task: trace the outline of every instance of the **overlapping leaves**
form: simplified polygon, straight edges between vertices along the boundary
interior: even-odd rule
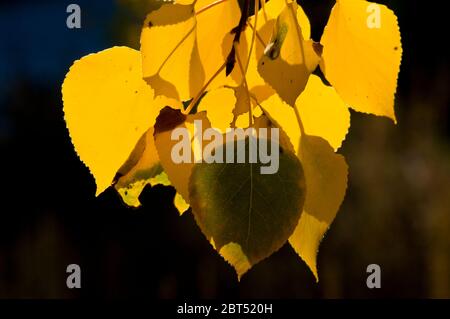
[[[301,7],[291,0],[254,1],[256,11],[252,15],[248,9],[250,1],[224,0],[183,0],[164,4],[148,14],[142,27],[140,51],[122,47],[116,47],[84,57],[74,63],[67,75],[62,88],[65,118],[72,142],[78,155],[90,170],[97,184],[97,196],[110,186],[116,189],[126,204],[132,207],[140,207],[139,196],[146,185],[173,185],[177,192],[173,202],[182,214],[190,206],[200,229],[218,252],[235,268],[239,278],[251,267],[289,242],[318,278],[316,257],[320,242],[333,221],[345,196],[348,170],[344,157],[335,153],[341,146],[350,127],[349,107],[357,111],[385,116],[395,120],[394,97],[402,50],[396,16],[387,7],[362,0],[337,0],[319,44],[311,40],[309,20]],[[279,128],[280,134],[277,146],[280,151],[279,171],[272,175],[260,175],[258,163],[174,163],[171,154],[178,141],[172,139],[172,131],[186,127],[193,150],[206,151],[209,141],[198,141],[195,123],[202,123],[200,133],[210,127],[217,128],[215,138],[223,137],[228,127]],[[313,73],[318,64],[330,86]],[[215,151],[224,147],[227,142],[215,140]],[[248,135],[245,140],[247,146],[252,137]]]

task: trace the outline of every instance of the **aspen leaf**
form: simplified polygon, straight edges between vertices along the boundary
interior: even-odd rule
[[[164,4],[157,10],[150,13],[145,20],[143,29],[141,35],[141,47],[143,71],[143,75],[145,79],[152,87],[155,91],[155,95],[164,95],[175,99],[188,100],[199,91],[204,80],[204,74],[198,54],[196,32],[195,33],[196,24],[195,13],[193,4]],[[190,65],[197,66],[195,71]]]
[[[258,30],[258,36],[255,40],[251,54],[249,52],[254,30],[250,27],[247,27],[241,37],[237,52],[240,57],[241,61],[246,61],[250,55],[248,70],[247,68],[246,79],[250,90],[258,102],[262,102],[276,92],[264,81],[258,71],[258,62],[264,54],[265,46],[270,43],[274,27],[278,17],[286,5],[286,0],[271,0],[265,4],[265,6],[259,10],[257,22],[254,15],[249,18],[249,23]],[[304,39],[310,39],[310,24],[308,18],[302,8],[298,5],[297,14],[297,19],[300,25],[302,34]],[[242,75],[239,68],[235,68],[231,75],[237,85],[242,82]]]
[[[259,9],[259,17],[263,24],[268,22],[272,20],[275,22],[278,17],[284,9],[286,5],[286,0],[271,0]],[[310,39],[311,28],[310,26],[309,19],[300,5],[297,5],[297,9],[296,13],[298,22],[301,28],[301,31],[304,39]],[[254,22],[255,18],[253,15],[250,19],[250,22]]]
[[[291,143],[294,146],[295,154],[298,150],[299,146],[300,136],[301,136],[298,123],[296,119],[296,115],[294,109],[286,103],[282,101],[280,97],[276,94],[274,94],[261,104],[265,114],[285,132],[289,138]]]
[[[62,85],[65,121],[76,152],[95,178],[97,195],[112,185],[129,207],[140,207],[139,197],[146,186],[171,185],[177,190],[172,202],[181,215],[191,207],[197,224],[216,251],[234,267],[239,280],[249,269],[288,242],[305,262],[318,281],[317,254],[321,240],[335,218],[346,194],[348,169],[344,156],[335,153],[342,145],[350,126],[349,106],[358,111],[389,117],[395,121],[394,100],[402,53],[400,34],[395,14],[385,6],[363,0],[336,0],[320,43],[310,40],[311,28],[308,18],[296,0],[255,1],[255,14],[249,17],[248,6],[241,16],[240,0],[175,0],[162,2],[148,14],[142,27],[140,52],[124,47],[116,47],[83,57],[72,65]],[[323,73],[332,86],[325,85],[319,77],[312,74],[319,63]],[[240,131],[227,131],[230,126]],[[258,131],[241,130],[250,127]]]
[[[149,129],[160,109],[160,104],[166,105],[167,99],[154,100],[153,91],[142,79],[140,52],[126,47],[115,47],[95,54],[90,54],[75,62],[66,76],[62,88],[62,93],[64,105],[64,115],[68,130],[77,154],[90,170],[94,177],[97,185],[97,196],[110,186],[116,173],[126,160],[143,134]]]
[[[199,55],[205,74],[206,81],[212,77],[226,60],[231,50],[234,36],[231,32],[238,24],[241,16],[241,11],[237,0],[227,0],[211,7],[197,14],[197,32]],[[209,86],[209,90],[216,88],[222,85],[226,82],[226,78],[225,71],[222,71]],[[195,7],[197,12],[212,4],[217,0],[197,0]]]
[[[189,203],[189,196],[188,185],[195,158],[194,153],[194,145],[190,148],[188,156],[190,160],[189,162],[175,163],[172,158],[172,153],[174,146],[181,142],[176,138],[172,139],[172,130],[179,128],[184,128],[189,131],[192,144],[196,138],[195,133],[194,121],[199,120],[202,124],[202,132],[197,132],[203,135],[203,131],[211,126],[204,111],[196,114],[184,115],[178,110],[167,107],[162,109],[156,120],[154,135],[155,144],[161,164],[171,183],[186,202]],[[203,144],[199,147],[203,150]]]
[[[319,77],[311,74],[306,87],[297,100],[295,105],[301,118],[304,128],[306,134],[322,137],[329,142],[332,147],[336,150],[340,147],[347,133],[350,126],[350,114],[348,108],[332,87],[326,86]],[[267,115],[280,127],[286,132],[296,152],[298,151],[301,133],[296,118],[294,109],[281,100],[278,95],[273,95],[261,104]]]
[[[163,95],[185,101],[195,97],[203,86],[222,65],[231,49],[232,43],[231,31],[238,23],[240,16],[240,9],[236,0],[229,0],[211,7],[197,14],[197,11],[214,2],[210,0],[201,0],[188,4],[165,4],[159,9],[150,13],[145,20],[141,36],[141,48],[143,64],[143,76],[155,91],[156,95]],[[225,78],[225,72],[214,80],[218,83]]]
[[[316,262],[316,258],[320,242],[334,219],[346,193],[348,168],[343,156],[335,153],[329,143],[323,139],[315,136],[303,135],[301,139],[299,154],[299,158],[303,166],[305,176],[307,192],[305,202],[299,223],[289,241],[292,246],[309,267],[318,281],[318,276]]]
[[[260,74],[264,79],[277,93],[282,99],[293,107],[297,98],[304,89],[307,83],[309,75],[314,71],[318,64],[320,59],[314,48],[314,42],[310,40],[305,41],[296,17],[297,13],[297,3],[287,3],[277,19],[272,36],[271,41],[266,48],[263,56],[259,59],[258,66],[258,70]]]
[[[389,117],[396,122],[394,110],[394,96],[397,84],[397,79],[401,61],[402,51],[400,32],[395,14],[384,5],[378,5],[380,9],[380,23],[379,28],[370,25],[368,8],[373,3],[361,0],[338,0],[333,8],[321,40],[323,51],[321,68],[327,79],[333,86],[344,101],[356,111]]]
[[[293,153],[280,149],[279,170],[274,174],[260,174],[261,163],[235,163],[214,163],[210,164],[199,163],[194,166],[189,185],[191,207],[197,223],[209,241],[213,242],[216,250],[220,252],[225,259],[234,266],[239,278],[252,266],[278,250],[288,239],[297,225],[302,210],[305,193],[305,184],[302,167],[297,157]],[[246,156],[248,156],[249,138],[246,138]]]
[[[325,85],[320,78],[315,75],[311,75],[305,89],[296,101],[296,107],[299,111],[300,116],[302,120],[306,134],[322,137],[329,142],[332,147],[336,150],[340,147],[350,127],[350,113],[347,106],[342,100],[333,88]]]

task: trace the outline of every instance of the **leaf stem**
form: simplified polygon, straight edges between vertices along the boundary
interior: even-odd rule
[[[245,73],[244,76],[247,73],[250,62],[252,52],[254,45],[257,29],[258,16],[259,10],[259,0],[255,0],[255,5],[254,9],[255,13],[255,27],[253,28],[253,32],[252,36],[251,43],[249,51],[246,65],[245,69]]]
[[[293,6],[293,2],[289,3],[288,0],[285,0],[286,5],[289,7],[289,10],[295,23],[299,44],[302,54],[304,60],[306,58],[304,50],[303,41],[303,36],[301,32],[300,26],[298,21],[296,12],[294,10]],[[305,135],[305,131],[304,126],[302,122],[300,114],[296,105],[293,106],[294,110],[300,130],[301,134],[301,135]],[[305,60],[303,64],[306,64]]]
[[[244,10],[245,10],[241,15],[241,17],[237,27],[235,28],[236,32],[233,42],[239,42],[240,40],[240,36],[242,32],[245,28],[250,12],[250,0],[245,0],[244,5]]]
[[[266,23],[268,19],[266,10],[265,6],[266,0],[262,0],[262,2],[261,2],[264,16]]]
[[[226,66],[226,62],[224,62],[221,66],[208,81],[201,89],[195,98],[191,101],[189,105],[182,113],[186,115],[188,115],[192,110],[200,98],[214,79],[220,74],[225,67]]]
[[[297,35],[301,52],[303,59],[304,64],[306,65],[306,63],[305,59],[306,59],[303,41],[304,41],[302,33],[300,27],[297,17],[297,13],[295,11],[294,13],[293,2],[290,2],[289,4],[288,0],[285,0],[286,5],[289,7],[289,11],[291,12],[292,18],[294,20],[296,28]]]
[[[248,86],[246,78],[245,70],[244,70],[242,62],[238,54],[236,54],[236,56],[240,70],[242,74],[243,78],[243,83],[246,90],[245,91],[247,96],[249,115],[249,126],[250,128],[253,124],[253,119],[252,108],[250,99],[250,95]],[[236,48],[237,42],[234,42],[233,44],[235,48],[235,51],[237,51]]]
[[[301,118],[300,114],[297,107],[295,106],[294,105],[294,110],[298,124],[300,129],[301,135],[305,135],[305,131]]]
[[[264,48],[268,47],[267,46],[267,45],[263,40],[261,36],[254,26],[249,22],[247,24],[249,25],[252,30],[256,30],[256,36],[259,41]]]

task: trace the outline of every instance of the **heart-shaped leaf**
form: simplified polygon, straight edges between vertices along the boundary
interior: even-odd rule
[[[237,272],[239,278],[252,266],[278,250],[288,239],[297,225],[302,211],[305,197],[305,183],[302,165],[298,159],[292,152],[286,151],[277,145],[270,149],[275,152],[279,151],[279,170],[273,174],[261,174],[260,168],[265,165],[260,162],[252,163],[248,160],[244,163],[213,163],[209,164],[201,163],[195,165],[191,176],[189,188],[190,192],[190,201],[196,221],[203,232],[225,259],[233,265]],[[250,138],[246,138],[245,143],[246,155],[249,155]],[[218,145],[228,151],[227,144]],[[260,146],[261,138],[254,139]],[[238,152],[234,152],[235,158]]]

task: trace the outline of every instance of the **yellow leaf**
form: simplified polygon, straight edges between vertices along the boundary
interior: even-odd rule
[[[394,96],[397,84],[397,79],[401,61],[402,51],[400,32],[395,14],[385,6],[361,0],[338,0],[333,9],[321,40],[323,47],[323,59],[321,67],[327,79],[333,86],[345,102],[357,111],[388,117],[396,121],[394,109]],[[373,15],[379,14],[379,25],[372,23]]]
[[[275,21],[284,9],[286,4],[286,0],[271,0],[265,4],[259,11],[259,20],[265,23],[271,20]],[[301,28],[302,34],[304,39],[310,39],[310,35],[311,29],[308,17],[307,16],[304,11],[300,5],[298,5],[297,13],[297,19],[299,24]],[[250,21],[253,22],[254,20],[254,16],[252,16]]]
[[[194,154],[195,148],[195,141],[199,142],[195,135],[195,129],[194,122],[197,120],[202,122],[202,131],[197,134],[203,134],[203,131],[211,126],[205,112],[201,112],[196,114],[184,115],[178,110],[167,107],[162,110],[156,121],[155,127],[154,138],[161,164],[171,183],[188,204],[189,196],[188,185],[195,158]],[[191,162],[175,163],[172,157],[173,146],[181,142],[175,136],[172,140],[172,131],[177,128],[185,128],[190,132],[191,144],[189,156]],[[200,149],[203,150],[203,145],[200,145]]]
[[[297,5],[294,1],[293,3],[287,3],[277,20],[273,32],[271,41],[264,51],[264,55],[259,59],[258,66],[258,71],[262,77],[277,93],[280,97],[290,105],[294,106],[297,98],[304,89],[307,83],[309,75],[314,71],[318,64],[320,59],[314,48],[314,42],[310,40],[305,41],[302,34],[301,29],[296,17],[297,13]]]
[[[143,29],[141,35],[141,47],[143,71],[143,76],[155,91],[155,95],[163,95],[180,100],[188,100],[199,91],[202,86],[204,79],[204,73],[200,66],[201,64],[198,54],[195,29],[196,25],[195,13],[193,4],[184,5],[182,4],[165,4],[159,9],[150,13],[145,20]]]
[[[278,95],[274,94],[261,104],[265,114],[279,127],[282,128],[289,138],[292,145],[296,154],[298,151],[300,138],[301,134],[294,109],[286,103],[282,101]]]
[[[276,92],[264,81],[258,71],[258,62],[264,54],[265,47],[269,44],[276,21],[286,4],[286,0],[271,0],[265,4],[265,6],[259,10],[257,22],[255,16],[249,17],[249,24],[254,27],[258,30],[258,36],[256,37],[250,57],[248,69],[247,70],[246,79],[250,90],[260,104],[261,103]],[[253,35],[253,28],[247,27],[242,35],[238,47],[237,53],[245,65],[249,56],[250,45]],[[297,18],[300,25],[302,34],[304,39],[310,39],[310,24],[308,18],[302,8],[298,5],[297,14]],[[234,81],[228,85],[237,86],[242,82],[242,74],[236,66],[230,76]]]
[[[140,138],[152,125],[160,107],[154,99],[152,89],[142,80],[141,59],[139,51],[124,47],[115,47],[104,51],[86,56],[74,63],[67,74],[62,87],[65,120],[75,149],[79,157],[87,166],[95,178],[97,186],[97,196],[110,186],[117,171],[127,159]],[[162,104],[166,104],[167,100],[159,100]]]
[[[347,133],[350,126],[350,113],[346,105],[333,88],[325,85],[319,77],[311,75],[305,89],[296,101],[296,105],[303,123],[306,134],[322,137],[329,142],[332,147],[336,150],[340,147]]]
[[[300,143],[299,158],[303,166],[307,189],[305,202],[298,226],[289,240],[290,244],[310,268],[318,281],[318,276],[316,262],[316,258],[320,242],[334,219],[345,196],[347,184],[348,167],[343,156],[336,154],[327,142],[322,138],[313,136],[303,135]]]
[[[240,16],[240,9],[236,0],[229,0],[213,6],[203,9],[215,1],[209,0],[201,0],[188,4],[165,4],[159,9],[149,14],[145,21],[141,36],[141,48],[143,63],[143,74],[148,83],[155,89],[156,95],[163,95],[185,101],[195,97],[203,86],[217,71],[224,62],[231,49],[232,39],[230,32],[238,23]],[[225,78],[224,70],[208,88],[213,88],[215,84],[220,85]]]
[[[350,114],[348,108],[336,93],[334,89],[325,85],[319,77],[311,75],[305,89],[297,100],[295,106],[299,112],[306,134],[322,137],[329,142],[332,147],[336,150],[340,147],[347,133],[350,126]],[[261,105],[269,117],[286,132],[296,152],[298,152],[301,133],[296,117],[294,109],[281,100],[278,95],[273,95],[263,102]]]
[[[207,116],[212,126],[213,127],[220,130],[224,134],[226,130],[230,125],[233,120],[233,110],[235,107],[237,98],[236,98],[234,89],[228,88],[219,88],[209,92],[203,97],[198,106],[198,111],[206,111]]]
[[[197,29],[198,48],[200,60],[205,73],[205,77],[206,81],[212,77],[226,60],[231,50],[234,36],[230,31],[238,25],[241,15],[240,7],[237,0],[228,0],[215,5],[211,5],[217,0],[198,0],[195,6],[196,12],[200,12],[196,15],[197,21]],[[225,70],[224,69],[207,88],[213,89],[224,84],[226,80]]]

